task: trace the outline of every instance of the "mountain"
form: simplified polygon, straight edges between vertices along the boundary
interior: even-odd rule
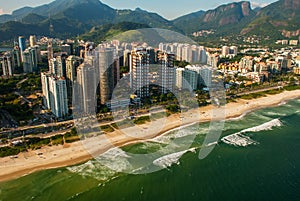
[[[47,19],[47,17],[32,13],[31,13],[27,15],[23,18],[22,18],[21,22],[27,24],[36,24],[40,23],[45,20]]]
[[[205,11],[201,11],[191,13],[180,17],[173,20],[174,25],[181,29],[186,31],[187,32],[192,32],[191,30],[195,29],[194,28],[193,24],[190,22],[198,21],[205,15]],[[189,27],[186,26],[189,25]]]
[[[146,24],[151,27],[159,28],[163,28],[172,30],[180,32],[183,32],[174,26],[172,22],[169,21],[157,14],[146,11],[139,8],[134,9],[136,10],[117,10],[117,14],[114,20],[116,23],[120,22],[124,22],[124,21],[137,23]]]
[[[0,24],[8,21],[22,21],[24,17],[28,17],[26,16],[33,14],[53,19],[61,19],[66,18],[76,20],[83,23],[106,23],[112,19],[115,15],[115,10],[97,0],[56,0],[51,3],[36,7],[35,8],[27,7],[22,8],[15,11],[9,16],[0,16]]]
[[[216,34],[222,34],[231,32],[239,32],[242,28],[243,25],[250,21],[255,16],[255,12],[251,8],[250,2],[243,1],[241,2],[236,2],[220,6],[215,9],[206,11],[206,12],[201,11],[187,15],[181,17],[174,20],[173,23],[178,27],[183,30],[187,33],[191,33],[196,31],[205,30],[209,30],[211,29],[216,30]]]
[[[282,37],[282,35],[286,37],[299,36],[300,34],[300,0],[280,0],[265,7],[259,10],[255,17],[253,21],[246,25],[241,32],[243,34],[256,34],[272,36],[277,38]]]
[[[0,36],[0,40],[6,40],[17,37],[21,32],[17,28],[27,26],[32,27],[32,30],[39,30],[35,32],[28,30],[21,35],[27,36],[29,34],[43,34],[47,36],[60,37],[70,37],[82,34],[89,31],[93,27],[108,24],[116,24],[122,22],[129,22],[147,25],[147,26],[152,27],[169,29],[180,32],[183,32],[175,27],[172,22],[167,20],[155,13],[148,12],[138,8],[134,10],[116,10],[102,3],[98,0],[56,0],[50,3],[33,8],[29,7],[24,7],[13,12],[12,15],[4,15],[0,16],[0,22],[5,22],[0,25],[0,32],[5,33],[4,30],[10,30],[6,36]],[[54,31],[50,32],[49,25],[53,25]],[[12,21],[18,22],[20,23],[11,23]]]
[[[12,12],[12,15],[8,16],[3,16],[5,17],[0,16],[0,24],[9,21],[20,20],[31,13],[47,17],[60,16],[65,15],[63,16],[69,17],[71,16],[79,18],[75,15],[73,15],[75,11],[80,17],[84,17],[88,12],[88,16],[99,17],[103,17],[107,19],[113,15],[114,15],[115,10],[104,4],[103,4],[98,0],[55,0],[53,2],[33,8],[29,7],[25,7]],[[82,10],[79,9],[82,8]]]
[[[212,40],[217,39],[221,36],[228,35],[234,36],[239,35],[254,35],[269,36],[274,39],[285,37],[298,37],[300,34],[300,0],[280,0],[263,8],[252,9],[250,3],[245,1],[229,3],[207,11],[200,11],[188,14],[171,21],[167,20],[156,13],[149,12],[138,8],[134,10],[116,10],[102,3],[98,0],[56,0],[50,3],[36,7],[26,7],[16,10],[10,15],[0,15],[0,41],[10,40],[21,35],[28,36],[31,34],[42,35],[54,37],[73,37],[79,35],[94,37],[100,39],[105,36],[104,31],[112,32],[116,31],[126,30],[125,25],[132,27],[149,27],[166,29],[189,35],[196,31],[209,30],[214,30],[208,35]],[[111,28],[110,30],[108,26],[120,26]],[[50,31],[51,26],[54,30]]]
[[[107,24],[99,26],[94,27],[88,32],[79,36],[79,38],[84,40],[87,41],[92,41],[96,43],[101,43],[101,41],[103,41],[124,32],[131,30],[141,29],[146,28],[150,28],[148,25],[130,22],[119,22],[121,23],[113,24]]]
[[[33,8],[29,7],[25,7],[17,10],[12,13],[12,15],[4,15],[0,16],[0,23],[4,23],[10,21],[23,21],[24,18],[29,18],[28,15],[37,15],[53,19],[71,19],[74,21],[91,25],[98,25],[110,23],[117,23],[126,21],[130,22],[146,24],[152,27],[165,28],[172,29],[176,29],[173,25],[173,23],[165,19],[159,15],[155,13],[148,12],[139,8],[132,10],[116,10],[102,3],[98,0],[56,0],[50,3],[40,6]]]
[[[65,38],[66,37],[71,37],[76,36],[85,32],[84,30],[88,30],[89,27],[85,26],[87,25],[77,24],[69,20],[51,20],[51,24],[54,26],[54,30],[52,34],[50,34],[49,27],[49,20],[47,19],[37,24],[23,23],[16,21],[12,21],[1,24],[0,29],[0,42],[3,41],[13,40],[17,38],[21,35],[27,38],[31,35],[35,35],[57,37]]]

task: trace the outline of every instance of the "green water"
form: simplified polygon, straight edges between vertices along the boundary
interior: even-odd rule
[[[211,201],[230,200],[245,201],[268,200],[300,200],[300,115],[299,111],[300,101],[294,100],[286,104],[273,108],[264,109],[251,113],[240,119],[226,122],[222,136],[226,136],[240,131],[244,129],[257,126],[278,118],[283,125],[274,127],[270,130],[266,130],[255,132],[249,132],[245,134],[260,144],[244,147],[237,147],[220,142],[209,156],[203,160],[198,160],[198,153],[188,152],[181,157],[179,165],[175,163],[170,167],[153,173],[140,175],[133,175],[115,172],[94,162],[90,162],[86,164],[75,166],[76,172],[72,172],[65,168],[56,169],[43,171],[26,176],[16,180],[0,184],[0,200],[74,200],[95,200],[114,201],[125,200],[129,201],[140,200],[150,201],[155,200],[198,201],[207,200]],[[157,149],[157,143],[145,143],[124,148],[130,152],[143,152],[147,149]],[[205,124],[200,127],[192,126],[191,131],[199,133],[192,146],[199,147],[204,140]]]

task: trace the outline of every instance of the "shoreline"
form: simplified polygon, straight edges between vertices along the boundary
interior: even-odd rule
[[[0,158],[0,182],[3,182],[19,178],[26,175],[42,170],[59,168],[79,164],[87,161],[93,158],[93,155],[101,154],[113,147],[120,147],[145,141],[150,141],[157,137],[177,129],[197,123],[208,122],[211,120],[213,105],[197,108],[195,113],[201,113],[200,120],[198,115],[187,117],[183,123],[180,117],[180,114],[174,114],[162,120],[165,120],[163,127],[158,128],[158,130],[147,130],[151,123],[148,123],[138,126],[142,130],[140,131],[147,133],[141,138],[137,139],[138,134],[131,134],[136,127],[131,127],[120,130],[115,130],[114,132],[87,139],[69,144],[49,147],[49,145],[38,150],[20,153],[17,158],[12,158],[8,157]],[[300,97],[300,90],[295,90],[293,91],[284,91],[281,93],[273,95],[269,95],[255,99],[248,100],[240,99],[236,99],[236,102],[227,103],[224,108],[225,110],[225,119],[228,121],[241,119],[249,113],[264,108],[277,106],[286,101],[298,98]],[[156,121],[158,127],[162,125],[161,120],[154,121],[154,125]],[[130,135],[126,135],[126,133],[130,133]]]

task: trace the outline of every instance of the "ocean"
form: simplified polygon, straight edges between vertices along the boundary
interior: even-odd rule
[[[204,160],[199,160],[198,153],[208,128],[208,124],[190,126],[189,131],[197,134],[192,147],[195,147],[196,151],[188,151],[180,158],[165,156],[162,164],[164,169],[152,173],[135,175],[115,172],[94,161],[70,167],[40,171],[9,182],[0,183],[0,200],[6,201],[43,200],[74,200],[139,201],[172,201],[236,201],[270,200],[275,201],[290,200],[288,201],[300,200],[300,110],[300,100],[293,100],[272,108],[261,109],[231,120],[227,120],[221,137],[238,135],[239,137],[251,143],[247,146],[236,146],[220,141],[209,155]],[[158,141],[127,146],[122,149],[134,153],[142,153],[154,150],[163,145]],[[165,142],[174,138],[173,132],[159,139]],[[176,136],[181,139],[187,136]]]

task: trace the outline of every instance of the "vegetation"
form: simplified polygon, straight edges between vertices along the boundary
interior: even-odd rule
[[[26,146],[33,150],[39,149],[46,145],[49,145],[50,143],[50,138],[44,138],[35,137],[31,138],[26,138]]]
[[[15,93],[17,92],[22,94],[23,96],[31,94],[41,90],[41,84],[40,75],[35,73],[31,74],[23,75],[19,76],[15,76],[11,78],[5,79],[0,79],[0,109],[7,111],[13,118],[20,123],[24,121],[28,121],[34,118],[33,114],[32,105],[30,105]],[[32,104],[39,104],[40,100],[36,99]]]
[[[155,113],[151,114],[151,119],[159,119],[164,118],[168,115],[164,112],[158,112],[160,113]]]
[[[54,145],[63,145],[64,143],[64,136],[62,135],[58,135],[50,137],[51,141],[51,144]]]
[[[253,99],[259,98],[261,97],[265,97],[267,95],[273,95],[278,94],[284,91],[283,89],[271,89],[273,90],[269,90],[261,92],[251,93],[240,96],[238,97],[240,98],[248,100]],[[300,87],[299,88],[300,90]]]
[[[292,85],[290,86],[285,86],[284,89],[285,90],[289,91],[296,90],[300,89],[300,86],[298,85]]]
[[[75,142],[80,140],[79,136],[78,135],[75,127],[73,127],[70,132],[68,132],[64,134],[64,138],[66,143],[70,143]]]
[[[125,73],[128,73],[130,70],[128,66],[120,66],[120,73],[121,75]]]
[[[182,67],[182,68],[190,64],[189,62],[185,61],[179,61],[175,60],[174,63],[175,66]]]
[[[120,121],[116,123],[112,123],[111,125],[113,128],[120,129],[131,127],[134,125],[129,120],[125,119],[125,120]]]
[[[144,28],[148,28],[150,27],[144,24],[143,24],[128,22],[121,22],[117,24],[109,24],[103,25],[96,27],[94,27],[90,30],[91,31],[80,36],[78,37],[86,41],[92,41],[97,43],[101,43],[101,42],[106,40],[107,39],[122,33],[129,30],[132,30]]]
[[[60,134],[49,137],[44,138],[38,137],[27,137],[22,140],[23,141],[16,145],[11,144],[0,148],[0,157],[3,157],[16,155],[20,153],[20,152],[24,152],[28,150],[36,150],[41,148],[45,146],[53,146],[62,145],[66,143],[70,143],[75,142],[80,140],[75,127],[73,127],[70,131],[65,133],[64,135]],[[9,141],[4,138],[1,139],[2,143],[8,143]]]
[[[180,108],[179,105],[175,104],[170,104],[172,105],[168,105],[166,108],[169,114],[172,114],[180,112]]]
[[[149,116],[140,116],[142,117],[138,117],[138,118],[134,120],[134,124],[141,125],[141,124],[145,124],[146,122],[150,122],[151,121]]]
[[[41,90],[41,79],[40,74],[36,73],[31,73],[33,74],[27,74],[26,76],[27,80],[21,84],[17,86],[20,91],[29,92],[31,92]]]
[[[17,146],[13,147],[0,147],[0,157],[3,157],[16,155],[26,150],[24,147],[20,146]]]
[[[115,130],[109,125],[103,125],[105,126],[100,126],[101,131],[103,131],[107,133],[113,132]]]

